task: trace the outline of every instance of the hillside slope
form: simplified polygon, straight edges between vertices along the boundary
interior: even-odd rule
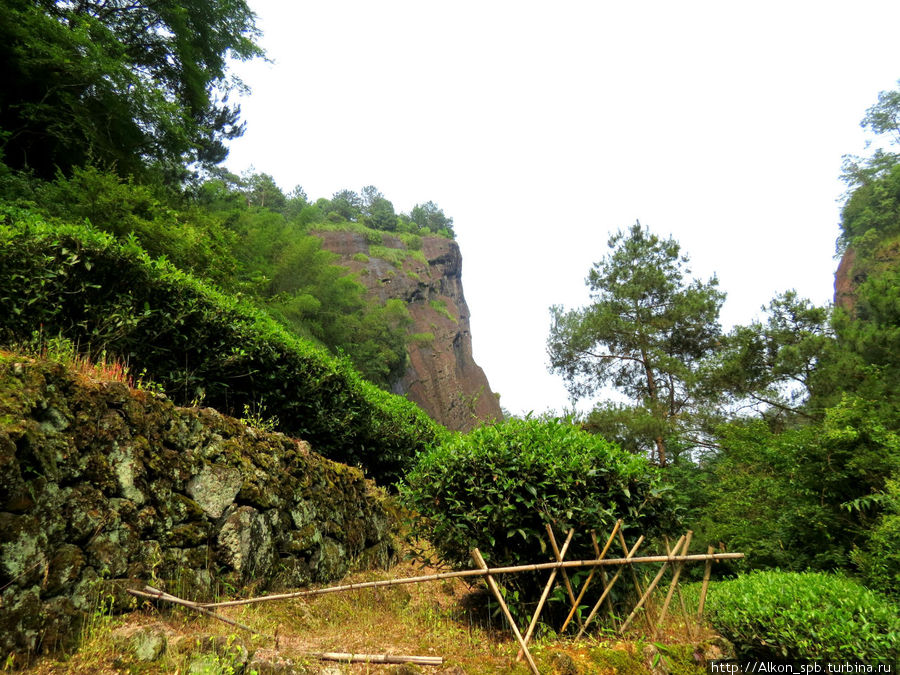
[[[132,241],[122,243],[87,226],[52,223],[25,210],[0,211],[0,345],[63,336],[95,357],[105,353],[119,355],[137,373],[143,372],[163,387],[172,400],[186,405],[196,401],[236,417],[247,411],[272,419],[279,431],[307,440],[316,452],[335,460],[364,467],[379,483],[388,484],[398,479],[417,452],[445,432],[414,404],[363,381],[347,360],[334,357],[314,344],[288,332],[264,312],[242,300],[216,291],[159,259],[153,259]]]

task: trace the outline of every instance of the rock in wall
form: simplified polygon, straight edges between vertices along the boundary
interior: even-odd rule
[[[120,382],[96,382],[54,363],[24,359],[0,352],[0,652],[49,650],[67,645],[76,635],[80,620],[95,607],[100,590],[120,610],[134,602],[124,589],[151,581],[176,592],[206,599],[226,584],[234,588],[250,584],[255,590],[275,586],[295,586],[342,577],[354,560],[360,566],[387,565],[394,554],[394,513],[389,499],[357,470],[316,456],[305,442],[254,429],[210,409],[177,408],[163,397],[130,389]]]
[[[483,421],[500,419],[502,415],[498,400],[492,391],[484,372],[473,359],[468,307],[463,294],[461,253],[455,241],[439,237],[411,238],[417,245],[410,247],[398,237],[384,233],[377,233],[379,241],[370,241],[365,234],[349,231],[322,231],[314,233],[323,239],[323,248],[340,255],[339,263],[350,269],[373,297],[384,303],[387,299],[399,299],[406,302],[413,322],[409,332],[407,370],[392,388],[393,392],[405,396],[416,403],[438,422],[453,430],[469,430]]]

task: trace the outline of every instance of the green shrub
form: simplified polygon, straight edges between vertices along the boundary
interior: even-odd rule
[[[419,457],[418,463],[400,486],[405,502],[427,519],[421,527],[444,560],[456,565],[470,565],[469,550],[477,546],[490,562],[504,564],[525,564],[547,559],[545,523],[553,523],[557,534],[575,526],[581,538],[573,541],[568,558],[593,556],[588,530],[608,531],[618,517],[630,527],[649,536],[672,525],[671,513],[659,487],[659,472],[641,456],[633,455],[560,419],[514,419],[475,429],[466,435],[455,435]]]
[[[714,628],[734,644],[737,654],[744,658],[797,660],[802,659],[849,659],[894,661],[900,657],[900,615],[897,608],[881,596],[846,578],[824,573],[767,571],[755,573],[717,584],[709,595],[707,614]]]
[[[422,333],[417,333],[409,335],[409,342],[418,346],[430,346],[433,344],[435,337],[433,332],[424,332]]]
[[[443,432],[413,403],[382,391],[362,379],[347,359],[335,358],[319,347],[288,332],[264,312],[236,298],[219,293],[162,260],[151,258],[132,238],[122,243],[88,226],[50,223],[30,212],[0,206],[0,344],[27,340],[38,326],[48,335],[63,335],[91,354],[114,353],[126,360],[133,372],[145,372],[178,404],[197,400],[239,418],[245,407],[265,399],[268,416],[279,418],[278,430],[308,440],[316,451],[338,461],[365,466],[380,483],[393,482],[405,471],[414,456]]]
[[[864,548],[853,550],[851,557],[859,569],[863,579],[868,586],[900,600],[900,477],[887,481],[886,491],[870,497],[868,501],[878,501],[883,508],[882,515],[872,528],[866,532]]]
[[[406,246],[407,250],[412,251],[421,251],[423,246],[423,242],[420,235],[408,233],[398,233],[397,236]]]
[[[438,314],[458,324],[458,320],[452,315],[447,307],[446,302],[442,299],[434,299],[429,302],[429,306]]]
[[[409,255],[408,252],[404,249],[372,244],[369,247],[369,253],[370,257],[382,259],[388,262],[395,267],[400,268]]]

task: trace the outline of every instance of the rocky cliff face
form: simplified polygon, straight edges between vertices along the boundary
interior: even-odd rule
[[[399,299],[407,303],[412,322],[408,347],[408,365],[406,371],[393,388],[394,393],[405,395],[425,410],[432,418],[453,430],[469,430],[482,421],[500,419],[502,415],[497,397],[493,393],[483,371],[473,360],[468,310],[463,293],[461,274],[462,258],[456,241],[435,237],[410,237],[405,244],[401,238],[384,233],[375,233],[378,237],[350,231],[324,231],[315,233],[323,239],[323,247],[339,255],[341,264],[352,270],[358,280],[368,288],[370,295],[380,300]]]
[[[842,256],[835,274],[834,293],[834,305],[842,308],[852,315],[854,310],[856,297],[855,290],[856,286],[864,280],[864,278],[854,278],[853,269],[855,264],[856,254],[854,249],[848,248]]]
[[[900,264],[900,235],[887,235],[878,240],[874,237],[860,248],[848,247],[842,256],[835,274],[834,295],[834,304],[848,312],[851,316],[855,315],[859,288],[869,278],[881,275],[888,271],[897,269]]]
[[[332,462],[313,453],[305,442],[253,429],[212,409],[178,408],[164,398],[130,389],[120,382],[97,382],[75,374],[60,365],[0,355],[0,651],[41,651],[66,646],[77,636],[78,625],[97,605],[98,594],[112,601],[113,609],[127,609],[133,600],[123,589],[150,583],[206,600],[223,584],[239,587],[296,586],[339,578],[354,564],[386,566],[393,554],[394,510],[385,494],[354,468]]]

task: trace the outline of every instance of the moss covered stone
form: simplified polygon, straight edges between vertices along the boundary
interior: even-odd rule
[[[199,598],[211,596],[213,584],[224,583],[236,588],[248,583],[257,589],[330,581],[346,573],[354,560],[369,566],[387,565],[393,553],[394,513],[390,498],[355,469],[321,458],[304,442],[250,428],[213,410],[178,408],[166,399],[114,383],[90,381],[54,363],[10,358],[0,361],[0,589],[0,651],[38,651],[67,645],[76,634],[82,618],[103,602],[122,610],[134,603],[125,588],[149,583]]]

